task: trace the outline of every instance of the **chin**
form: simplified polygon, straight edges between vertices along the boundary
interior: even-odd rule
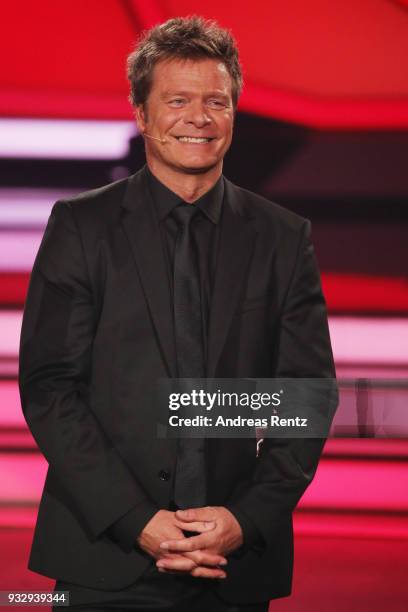
[[[220,160],[216,160],[198,161],[187,161],[180,164],[180,167],[184,172],[192,174],[202,174],[207,172],[211,170],[219,164]]]

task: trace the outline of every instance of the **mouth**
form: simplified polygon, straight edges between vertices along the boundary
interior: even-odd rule
[[[215,137],[202,137],[182,136],[175,136],[175,137],[179,142],[191,144],[207,144],[215,139]]]

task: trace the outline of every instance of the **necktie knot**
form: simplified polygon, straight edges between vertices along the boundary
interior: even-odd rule
[[[191,204],[185,205],[187,204],[182,204],[173,209],[173,216],[181,230],[189,227],[191,221],[198,211],[197,207]]]

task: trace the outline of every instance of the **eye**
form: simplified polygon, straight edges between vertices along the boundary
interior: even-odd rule
[[[179,107],[183,105],[185,101],[183,98],[174,98],[169,101],[169,104],[175,107]]]
[[[223,108],[225,107],[225,103],[223,101],[216,99],[211,99],[208,101],[208,105],[213,108]]]

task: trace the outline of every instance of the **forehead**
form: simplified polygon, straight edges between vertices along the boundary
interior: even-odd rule
[[[153,69],[152,89],[159,93],[170,92],[178,90],[193,90],[197,91],[214,90],[219,90],[226,94],[231,94],[231,90],[232,82],[231,77],[224,63],[218,60],[208,58],[196,60],[175,58],[159,61]]]

